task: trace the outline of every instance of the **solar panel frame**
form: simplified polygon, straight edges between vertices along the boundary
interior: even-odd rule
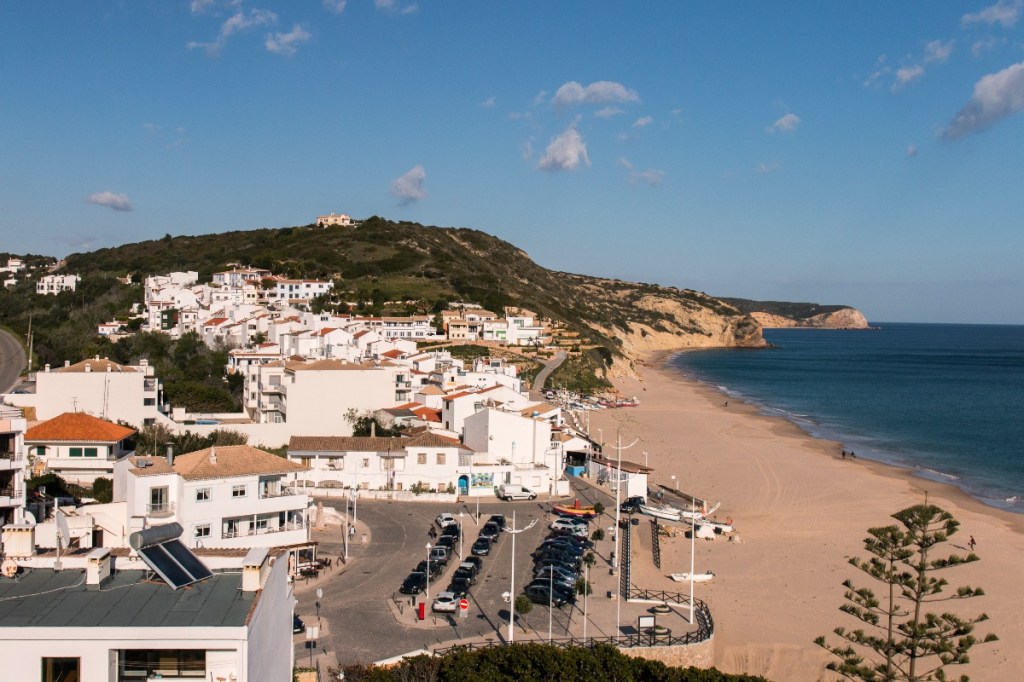
[[[178,539],[173,539],[151,546],[141,548],[137,550],[147,565],[159,575],[174,590],[212,577],[212,572],[186,547]]]

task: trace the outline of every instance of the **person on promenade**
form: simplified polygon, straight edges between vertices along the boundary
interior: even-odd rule
[[[969,539],[968,545],[969,545],[971,551],[973,552],[975,548],[976,544],[976,542],[972,534]]]

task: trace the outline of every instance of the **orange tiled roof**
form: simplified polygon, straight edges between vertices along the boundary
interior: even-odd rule
[[[305,468],[299,464],[248,445],[217,446],[178,456],[173,462],[173,471],[186,480],[202,480],[226,478],[251,475],[281,474],[301,471]],[[136,475],[151,475],[172,473],[164,457],[131,458],[133,465],[139,459],[148,459],[152,465],[142,469],[134,468],[129,471]]]
[[[73,412],[63,414],[41,423],[27,430],[24,437],[26,442],[32,441],[91,442],[116,443],[135,434],[135,430],[80,412]]]

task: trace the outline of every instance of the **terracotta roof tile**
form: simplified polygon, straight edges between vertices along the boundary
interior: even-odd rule
[[[113,372],[136,373],[140,371],[136,368],[119,364],[108,359],[89,359],[64,367],[54,369],[55,372]]]
[[[174,461],[173,471],[186,480],[207,480],[252,475],[285,474],[304,470],[303,466],[273,454],[248,445],[217,446],[178,456]],[[145,468],[134,468],[130,471],[136,475],[151,475],[172,473],[164,457],[133,457],[131,460],[134,465],[139,459],[148,459],[152,464]]]
[[[91,442],[115,443],[135,434],[135,430],[83,413],[65,413],[37,425],[27,430],[24,437],[26,442],[34,441]]]

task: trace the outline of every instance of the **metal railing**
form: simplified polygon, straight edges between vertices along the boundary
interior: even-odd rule
[[[656,568],[661,568],[660,545],[660,538],[659,525],[656,519],[651,518],[652,538],[652,554],[653,562]]]
[[[631,583],[631,524],[627,522],[624,528],[620,527],[616,529],[616,532],[621,534],[625,531],[623,535],[622,540],[620,563],[620,570],[619,591],[621,598],[628,599],[629,591],[629,587]]]
[[[175,514],[175,506],[173,502],[163,502],[161,503],[150,503],[146,505],[147,514],[153,516],[162,516]]]

